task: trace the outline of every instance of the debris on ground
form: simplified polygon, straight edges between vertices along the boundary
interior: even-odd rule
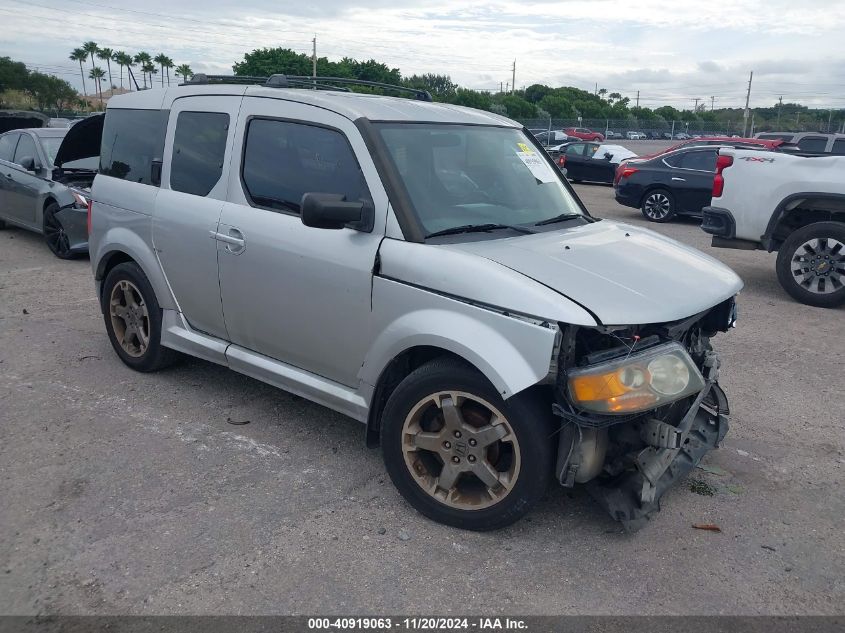
[[[777,548],[767,545],[761,545],[761,548],[764,549],[774,552],[778,551],[775,549]]]
[[[231,417],[227,417],[226,421],[228,424],[237,425],[245,425],[250,423],[250,420],[244,420],[240,421],[232,419]]]
[[[399,540],[404,541],[408,541],[411,537],[409,533],[405,530],[404,529],[400,529],[397,536],[398,536]]]
[[[720,533],[722,531],[720,527],[714,524],[693,524],[692,527],[696,529]]]
[[[697,468],[706,472],[712,474],[719,476],[729,476],[731,473],[724,469],[718,466],[712,465],[698,464]]]

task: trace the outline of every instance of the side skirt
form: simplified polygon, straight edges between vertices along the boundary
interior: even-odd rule
[[[343,385],[241,347],[191,329],[181,314],[174,310],[163,310],[162,345],[190,355],[228,367],[233,370],[327,407],[362,422],[366,422],[369,408],[367,398],[357,391]]]

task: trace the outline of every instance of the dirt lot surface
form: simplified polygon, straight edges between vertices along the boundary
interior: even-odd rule
[[[552,489],[531,517],[499,533],[475,534],[440,526],[420,517],[401,499],[386,476],[378,452],[364,448],[362,426],[333,412],[217,366],[193,359],[160,374],[138,375],[121,364],[108,343],[93,292],[89,261],[57,261],[36,235],[17,230],[0,231],[0,613],[85,613],[285,613],[740,614],[832,614],[845,612],[845,372],[845,310],[818,310],[796,304],[777,286],[773,254],[714,250],[693,220],[651,228],[709,252],[733,267],[745,281],[738,328],[714,341],[724,360],[722,380],[733,407],[732,428],[722,448],[705,458],[704,467],[664,497],[663,510],[642,532],[627,535],[580,490]],[[582,185],[577,190],[595,215],[645,225],[640,213],[616,205],[610,187]],[[716,523],[721,533],[692,529],[694,523]]]

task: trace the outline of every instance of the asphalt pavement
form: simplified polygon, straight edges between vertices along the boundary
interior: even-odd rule
[[[700,469],[664,497],[662,511],[644,530],[627,535],[581,490],[552,489],[531,516],[505,531],[477,534],[438,525],[418,515],[400,497],[387,478],[378,451],[365,449],[362,425],[329,410],[207,362],[191,359],[158,374],[138,374],[122,365],[110,347],[96,302],[88,260],[59,261],[36,235],[17,230],[0,231],[0,614],[378,614],[842,614],[845,603],[845,446],[844,309],[822,310],[795,304],[777,285],[772,253],[715,250],[693,220],[650,227],[699,248],[731,265],[745,281],[738,328],[713,340],[723,358],[722,383],[731,400],[734,420],[722,448],[708,455]],[[580,185],[576,189],[596,216],[647,225],[638,211],[617,206],[608,186]],[[721,532],[697,530],[692,524],[715,524]]]

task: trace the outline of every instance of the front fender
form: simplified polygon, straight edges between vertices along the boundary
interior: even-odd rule
[[[373,281],[373,323],[374,341],[358,376],[365,383],[373,387],[389,363],[404,351],[417,346],[431,346],[452,352],[470,363],[485,375],[505,399],[541,381],[549,373],[557,332],[556,324],[541,324],[510,316],[396,281],[375,277]]]

